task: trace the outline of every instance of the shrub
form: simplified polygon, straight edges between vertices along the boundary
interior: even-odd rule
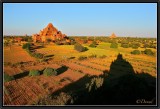
[[[55,44],[57,45],[61,45],[63,44],[59,41],[56,41]]]
[[[96,58],[98,56],[95,54],[93,54],[87,57],[91,58]]]
[[[96,48],[97,46],[93,43],[89,45],[89,47]]]
[[[34,41],[33,40],[29,38],[27,41],[30,42]]]
[[[108,56],[105,55],[103,55],[98,58],[106,58]]]
[[[4,82],[7,82],[15,79],[13,78],[15,77],[11,76],[7,75],[9,74],[4,73]]]
[[[146,44],[146,43],[142,46],[145,48],[149,48],[149,44]]]
[[[123,44],[122,42],[121,47],[126,48],[130,47],[129,46],[129,44]]]
[[[153,51],[150,49],[145,49],[144,52],[144,54],[149,55],[154,55]]]
[[[55,75],[56,76],[57,75],[57,71],[55,69],[51,68],[46,68],[43,72],[44,75],[46,76],[50,76]]]
[[[136,45],[132,45],[133,50],[134,49],[138,49],[138,46]]]
[[[44,56],[43,54],[39,53],[33,53],[32,55],[36,58],[42,59]]]
[[[86,51],[87,49],[87,48],[82,46],[81,44],[77,43],[74,45],[74,49],[80,52]]]
[[[7,66],[11,66],[13,64],[9,62],[4,62],[4,64],[2,65]]]
[[[93,41],[92,44],[89,45],[89,47],[93,47],[94,48],[98,46],[96,45],[98,45],[96,41]]]
[[[70,45],[70,42],[65,42],[64,45]]]
[[[24,44],[23,44],[22,48],[25,49],[30,49],[31,44],[30,43],[26,43]]]
[[[111,42],[110,48],[118,48],[118,44],[114,42],[112,44]]]
[[[9,44],[10,43],[5,41],[4,44],[4,46],[8,46]]]
[[[73,40],[72,39],[70,44],[72,45],[76,44],[76,41]]]
[[[77,59],[80,60],[84,60],[88,58],[85,56],[81,56]]]
[[[90,93],[92,90],[96,90],[102,86],[103,84],[104,79],[101,77],[94,77],[96,78],[92,78],[91,80],[92,81],[88,83],[87,82],[86,87]]]
[[[134,50],[130,53],[133,54],[140,54],[140,51],[138,50]]]
[[[140,48],[140,44],[138,43],[132,43],[132,48],[134,49],[138,49],[139,46]]]
[[[36,76],[40,75],[40,72],[37,70],[30,70],[29,72],[29,76]]]

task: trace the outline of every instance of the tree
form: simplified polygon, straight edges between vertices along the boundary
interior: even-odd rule
[[[110,48],[118,48],[118,44],[114,42],[115,43],[111,43]]]
[[[7,82],[15,79],[13,78],[15,77],[11,76],[7,75],[9,74],[4,73],[4,82]]]
[[[80,52],[86,51],[87,49],[87,48],[82,46],[81,44],[77,43],[74,45],[74,49]]]
[[[139,46],[140,48],[140,44],[138,43],[132,43],[132,48],[134,49],[138,49]]]
[[[134,50],[130,53],[133,54],[140,54],[140,51],[138,50]]]
[[[39,76],[40,74],[41,73],[37,70],[30,70],[29,72],[29,76]]]
[[[52,75],[56,76],[57,75],[57,71],[55,69],[51,68],[46,68],[43,72],[44,75],[47,76],[52,76]]]
[[[129,44],[125,44],[123,43],[122,42],[121,47],[126,48],[130,47],[129,46]]]
[[[96,41],[93,41],[92,44],[89,45],[89,47],[91,47],[96,48],[97,46],[97,45]]]
[[[24,49],[28,49],[29,51],[31,44],[30,43],[26,43],[21,47]]]
[[[145,49],[144,52],[144,54],[149,55],[154,55],[153,51],[150,49]]]

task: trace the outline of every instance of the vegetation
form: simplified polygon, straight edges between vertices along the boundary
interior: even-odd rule
[[[37,58],[37,59],[41,59],[45,56],[41,53],[32,52],[31,49],[31,43],[27,43],[23,45],[22,48],[26,50],[31,56]]]
[[[144,54],[148,55],[152,55],[150,56],[154,55],[153,51],[150,49],[145,49],[144,52]]]
[[[91,90],[96,90],[102,86],[103,84],[103,80],[104,82],[103,78],[99,77],[91,79],[91,81],[90,82],[86,84],[86,87],[90,93]]]
[[[114,42],[112,44],[111,42],[110,48],[118,48],[118,44]]]
[[[95,54],[91,54],[93,55],[88,56],[88,58],[96,58],[98,56]]]
[[[134,50],[130,53],[133,54],[139,54],[142,53],[138,50]]]
[[[121,47],[125,48],[129,48],[129,44],[123,43],[122,42]]]
[[[32,56],[39,59],[41,59],[45,56],[41,53],[32,53]]]
[[[77,59],[80,60],[84,60],[88,58],[85,56],[81,56]]]
[[[78,43],[77,42],[74,46],[74,49],[80,52],[83,52],[87,50],[87,48]]]
[[[93,40],[92,44],[89,45],[89,47],[97,48],[95,47],[97,47],[97,43],[94,41]]]
[[[132,43],[132,48],[135,49],[139,49],[137,48],[141,45],[138,43]]]
[[[45,47],[38,46],[43,43],[35,43],[36,47],[32,45],[28,47],[24,47],[27,52],[22,49],[22,47],[18,46],[17,47],[18,43],[13,46],[11,51],[8,47],[4,47],[4,69],[7,74],[12,75],[16,81],[11,81],[4,84],[5,87],[8,92],[4,91],[9,95],[4,94],[4,104],[8,105],[12,104],[17,105],[27,104],[46,105],[65,105],[69,104],[86,105],[99,104],[101,105],[134,104],[137,99],[142,98],[148,100],[152,100],[155,96],[155,84],[156,80],[152,77],[157,77],[156,72],[157,69],[156,64],[156,55],[154,55],[156,51],[156,40],[153,38],[149,39],[145,38],[129,38],[129,37],[112,39],[107,37],[86,37],[84,36],[79,38],[75,37],[71,38],[73,42],[81,43],[79,44],[84,47],[88,47],[87,51],[83,52],[78,52],[74,49],[74,45],[68,43],[66,46],[64,41],[58,41],[64,45],[55,46],[53,43],[48,44],[44,43]],[[117,43],[118,48],[114,49],[110,48],[111,43]],[[89,47],[90,42],[97,42],[96,47]],[[46,62],[38,62],[33,56],[41,60],[46,59]],[[43,73],[43,75],[32,78],[33,77],[24,77],[29,75],[32,76],[41,75],[39,74]],[[34,72],[29,69],[38,69],[43,71]],[[123,58],[121,57],[117,57],[118,52],[119,53],[123,54]],[[138,48],[136,50],[132,45],[137,44]],[[26,90],[29,94],[22,93],[20,92]],[[130,55],[132,54],[147,54],[145,55]],[[50,75],[60,75],[56,77]],[[28,72],[20,73],[25,70]],[[12,101],[8,100],[13,97]],[[35,103],[31,102],[35,100]],[[145,72],[147,74],[142,74]],[[24,101],[22,99],[24,96]],[[52,67],[54,68],[47,68]]]
[[[46,68],[43,72],[44,75],[47,76],[52,76],[52,75],[56,76],[57,75],[57,71],[55,69],[51,68]]]
[[[21,47],[24,49],[28,49],[29,50],[31,46],[31,44],[30,43],[26,43]]]
[[[11,76],[7,75],[9,74],[4,73],[4,82],[7,82],[15,79],[13,78],[15,77]]]
[[[102,58],[102,59],[108,57],[106,55],[103,55],[99,57]]]
[[[29,72],[29,76],[39,76],[40,74],[41,73],[37,70],[30,70]]]

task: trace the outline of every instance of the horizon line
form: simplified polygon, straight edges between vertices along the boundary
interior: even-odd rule
[[[110,37],[112,35],[68,35],[68,37]],[[124,37],[129,38],[127,37],[136,38],[156,38],[158,37],[153,37],[139,36],[116,36],[117,38],[120,37]],[[25,35],[3,35],[3,37],[11,36],[16,37],[20,37],[21,36],[22,37],[27,36]],[[28,36],[29,37],[33,35],[26,35]]]

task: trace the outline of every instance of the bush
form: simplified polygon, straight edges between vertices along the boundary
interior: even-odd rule
[[[61,45],[63,44],[59,41],[56,41],[55,44],[57,45]]]
[[[37,70],[30,70],[29,72],[29,76],[36,76],[40,75],[40,72]]]
[[[130,53],[132,54],[140,54],[140,51],[139,50],[135,50]]]
[[[2,65],[7,66],[11,66],[13,64],[10,62],[4,62],[4,64]]]
[[[105,55],[103,55],[98,58],[106,58],[108,56]]]
[[[96,48],[97,47],[96,43],[93,43],[89,45],[89,47]]]
[[[65,42],[64,45],[70,45],[70,42]]]
[[[55,69],[51,68],[46,68],[43,72],[44,75],[46,76],[50,76],[55,75],[56,76],[57,75],[57,71]]]
[[[33,53],[32,55],[36,58],[41,59],[45,56],[44,55],[40,53]]]
[[[146,43],[142,46],[145,48],[149,48],[149,44],[146,44]]]
[[[4,45],[5,46],[9,46],[9,42],[6,42],[5,40]]]
[[[81,56],[77,59],[80,60],[84,60],[88,58],[85,56]]]
[[[73,40],[72,39],[70,44],[73,45],[77,43]]]
[[[154,55],[153,51],[150,49],[145,49],[144,52],[144,54],[149,55]]]
[[[96,77],[90,80],[92,81],[86,84],[86,89],[87,87],[89,93],[90,92],[93,90],[96,90],[102,86],[103,84],[104,79],[101,77]]]
[[[132,45],[133,50],[134,49],[138,49],[138,46],[136,45]]]
[[[29,43],[25,43],[27,44],[23,44],[22,48],[24,49],[28,49],[29,51],[31,44]]]
[[[118,48],[118,44],[114,42],[115,43],[111,43],[110,48]]]
[[[129,44],[121,44],[121,47],[126,48],[130,47],[129,46]]]
[[[77,43],[74,45],[74,49],[80,52],[86,51],[87,49],[87,48],[82,46],[81,44]]]
[[[96,58],[98,56],[95,54],[93,54],[87,57],[91,58]]]
[[[138,43],[132,43],[132,48],[134,49],[138,49],[139,46],[140,48],[140,44]]]
[[[7,75],[9,74],[4,73],[4,82],[7,82],[15,79],[13,78],[15,77],[11,76]]]

